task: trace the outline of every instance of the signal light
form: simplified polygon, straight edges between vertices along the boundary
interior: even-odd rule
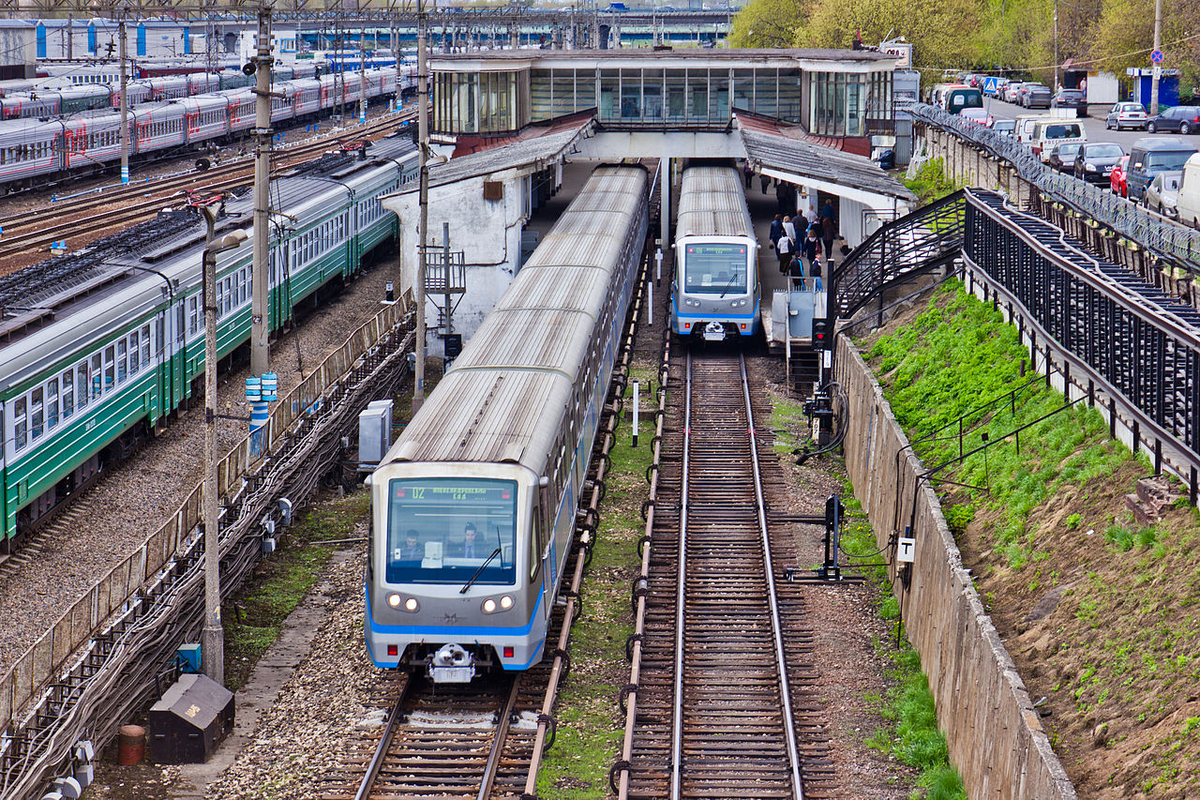
[[[513,658],[515,654],[513,646],[505,646],[503,649],[503,658]]]
[[[812,341],[814,348],[823,349],[828,346],[827,337],[827,324],[825,319],[814,318],[812,330]]]
[[[388,656],[398,656],[398,645],[393,644],[389,644],[387,647],[387,652]]]

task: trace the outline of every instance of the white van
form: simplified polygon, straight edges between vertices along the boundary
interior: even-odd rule
[[[1177,197],[1178,220],[1195,228],[1200,228],[1200,152],[1190,156],[1182,167],[1182,176]]]
[[[1043,114],[1023,114],[1016,117],[1015,123],[1014,136],[1018,142],[1027,144],[1030,143],[1036,123],[1055,119],[1056,118]]]
[[[1035,121],[1029,143],[1034,153],[1044,162],[1048,161],[1049,155],[1054,146],[1067,143],[1076,144],[1086,143],[1087,139],[1082,121],[1060,118],[1052,118]]]

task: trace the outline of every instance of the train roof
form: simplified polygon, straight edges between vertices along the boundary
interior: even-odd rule
[[[396,442],[385,461],[445,461],[520,464],[541,475],[588,349],[594,345],[595,325],[611,279],[622,259],[629,232],[640,217],[649,178],[642,166],[598,167],[516,277],[503,297]],[[601,204],[607,211],[578,211]]]
[[[696,166],[687,168],[683,175],[678,203],[676,230],[676,238],[695,235],[738,236],[754,237],[754,230],[748,213],[741,176],[735,169],[727,167]]]

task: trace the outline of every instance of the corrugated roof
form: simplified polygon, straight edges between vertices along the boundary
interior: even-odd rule
[[[808,134],[798,126],[786,126],[770,120],[739,112],[737,116],[741,136],[748,156],[752,163],[801,177],[806,177],[857,188],[865,191],[914,203],[916,199],[914,194],[868,158],[836,150],[808,140]]]

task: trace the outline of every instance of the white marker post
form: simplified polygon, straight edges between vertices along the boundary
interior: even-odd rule
[[[638,443],[639,421],[640,382],[635,380],[633,384],[632,428],[632,447],[636,448]]]
[[[653,282],[648,280],[646,285],[647,289],[647,306],[646,304],[647,314],[646,323],[649,327],[653,325]]]
[[[656,248],[655,260],[656,262],[656,280],[655,282],[661,285],[661,280],[662,264],[664,256],[661,247]]]

